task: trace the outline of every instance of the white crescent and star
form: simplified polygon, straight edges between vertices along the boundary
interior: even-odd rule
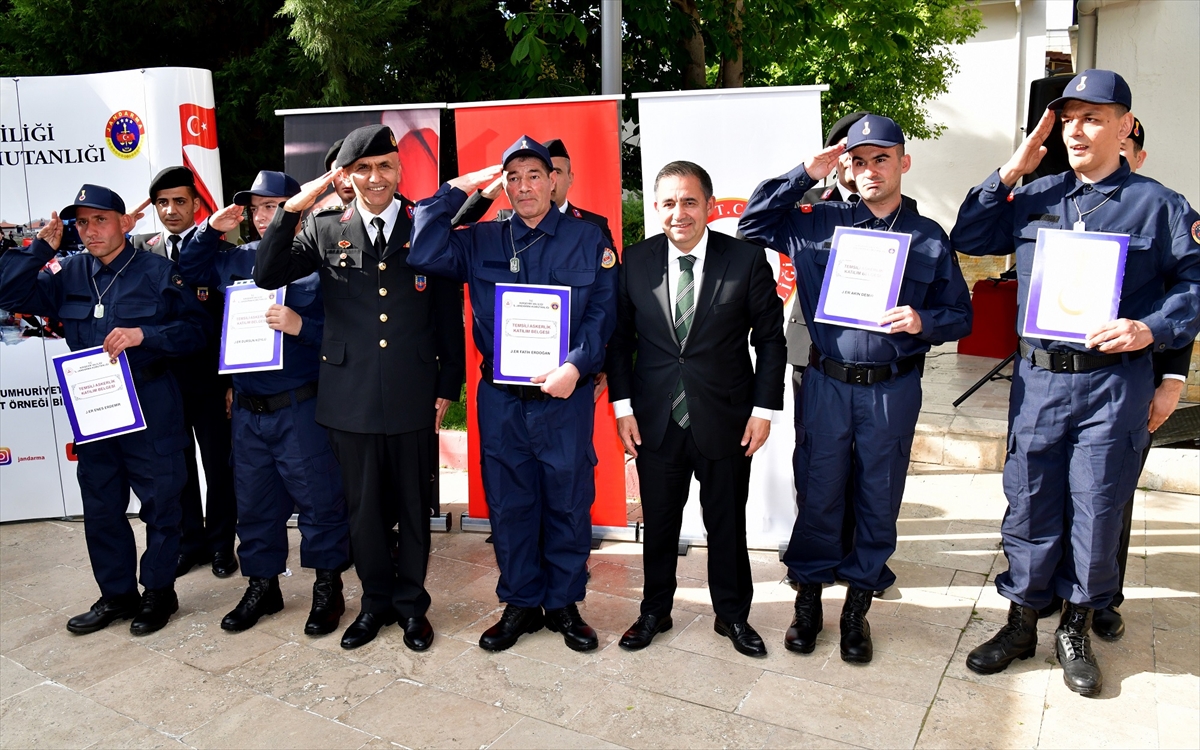
[[[200,132],[193,130],[192,122],[195,121],[199,122],[199,117],[195,115],[191,115],[186,122],[186,128],[189,134],[195,137],[201,136]],[[200,127],[202,131],[207,129],[207,124],[201,123]]]

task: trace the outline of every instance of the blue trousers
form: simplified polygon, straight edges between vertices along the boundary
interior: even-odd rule
[[[477,393],[483,481],[500,575],[497,591],[499,601],[521,607],[561,608],[584,599],[591,534],[590,510],[595,496],[594,467],[597,461],[593,446],[594,407],[591,387],[578,388],[569,398],[526,402],[481,380]]]
[[[897,524],[915,428],[922,400],[920,374],[917,370],[889,381],[872,385],[850,385],[830,378],[814,367],[807,367],[803,376],[801,429],[793,459],[799,512],[783,559],[792,578],[801,583],[827,583],[842,579],[858,589],[883,590],[895,583],[896,576],[886,565],[897,544]],[[854,545],[846,555],[842,542],[846,482],[853,476]]]
[[[294,398],[291,405],[270,413],[255,414],[234,403],[232,418],[234,472],[238,512],[237,531],[240,542],[238,552],[244,576],[272,577],[284,572],[288,553],[287,522],[295,508],[301,533],[301,565],[306,568],[335,569],[347,563],[349,552],[349,523],[339,467],[331,448],[326,429],[315,422],[316,397],[297,404]]]
[[[146,589],[173,588],[180,547],[182,510],[179,498],[187,478],[185,450],[189,443],[184,431],[182,401],[174,376],[166,374],[150,381],[136,383],[137,395],[148,427],[144,430],[76,446],[77,476],[83,501],[85,538],[94,576],[104,597],[137,594],[138,572],[135,537],[126,515],[131,488],[142,504],[138,515],[145,525],[146,549],[141,558],[140,581]]]
[[[1150,356],[1087,373],[1052,373],[1018,358],[1010,396],[1008,450],[1003,484],[1009,505],[1001,529],[1009,570],[996,577],[999,594],[1022,605],[1038,608],[1048,605],[1055,594],[1075,604],[1092,608],[1106,608],[1119,589],[1118,553],[1125,505],[1131,500],[1140,471],[1142,453],[1149,441],[1147,414],[1154,389]]]

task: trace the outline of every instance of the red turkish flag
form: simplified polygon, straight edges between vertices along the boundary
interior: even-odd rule
[[[218,148],[215,108],[204,108],[197,104],[180,104],[179,110],[180,116],[180,130],[183,146],[194,145],[209,149],[214,149]]]

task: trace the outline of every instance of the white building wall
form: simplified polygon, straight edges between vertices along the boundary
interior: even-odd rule
[[[1102,7],[1097,10],[1096,67],[1114,70],[1126,79],[1132,90],[1134,112],[1146,126],[1148,159],[1142,173],[1183,194],[1193,206],[1200,206],[1200,70],[1200,0],[1140,0]]]

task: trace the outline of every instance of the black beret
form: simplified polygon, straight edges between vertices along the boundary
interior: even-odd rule
[[[324,159],[324,167],[326,171],[330,170],[337,157],[345,139],[343,138],[334,142],[327,152]]]
[[[1138,148],[1140,149],[1144,148],[1145,138],[1144,127],[1138,118],[1134,117],[1134,124],[1129,137],[1136,143]]]
[[[397,141],[389,126],[379,125],[371,125],[356,129],[346,136],[338,153],[335,166],[342,167],[349,166],[359,159],[374,156],[379,156],[397,152]]]
[[[571,158],[562,140],[560,139],[553,139],[542,143],[549,152],[552,158],[555,157],[569,159]]]
[[[864,111],[858,111],[845,116],[836,121],[830,130],[825,141],[825,147],[828,148],[848,137],[848,131],[852,125],[871,113]]]
[[[195,176],[191,170],[184,166],[174,166],[163,169],[155,176],[150,184],[149,196],[152,200],[156,199],[157,193],[162,190],[183,187],[195,188]]]

